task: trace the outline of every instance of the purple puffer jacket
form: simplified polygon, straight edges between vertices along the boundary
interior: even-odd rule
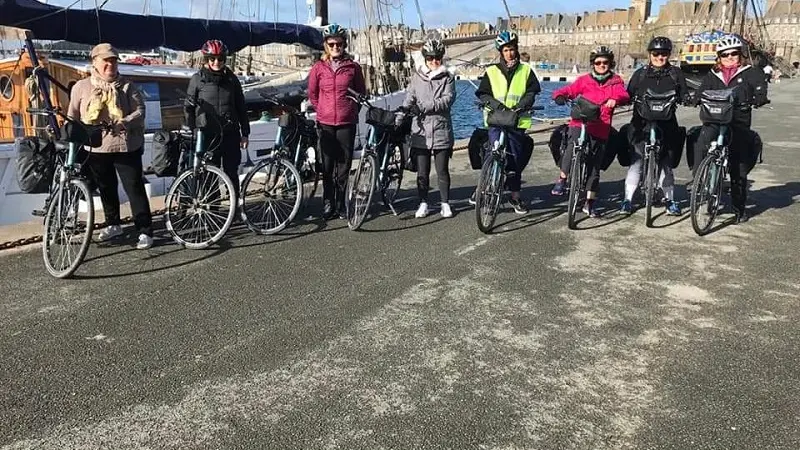
[[[348,87],[360,93],[365,94],[366,90],[363,74],[360,65],[351,59],[344,59],[334,73],[330,61],[318,61],[312,68],[308,76],[308,98],[314,107],[317,114],[317,120],[320,124],[335,126],[353,124],[358,124],[358,117],[359,105],[346,96]]]

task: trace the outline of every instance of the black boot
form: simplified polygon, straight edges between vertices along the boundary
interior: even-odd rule
[[[323,202],[323,210],[322,217],[324,220],[328,220],[332,219],[335,215],[335,211],[334,211],[332,202],[330,200],[326,199]]]
[[[749,219],[746,209],[747,187],[747,182],[744,178],[731,183],[731,194],[733,206],[733,210],[735,215],[735,221],[737,224],[745,222]]]

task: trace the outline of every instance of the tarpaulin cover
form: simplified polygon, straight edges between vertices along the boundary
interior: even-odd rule
[[[293,44],[298,43],[317,49],[322,49],[322,35],[320,30],[310,26],[288,23],[258,22],[241,22],[130,14],[94,9],[67,9],[33,0],[0,0],[0,24],[30,30],[36,40],[62,40],[90,45],[106,41],[119,49],[148,50],[160,47],[182,51],[197,51],[207,39],[221,39],[233,53],[247,46],[258,46],[273,43]]]

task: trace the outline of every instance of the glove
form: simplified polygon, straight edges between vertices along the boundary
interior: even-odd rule
[[[566,97],[560,95],[560,96],[555,97],[554,101],[557,105],[562,106],[566,104]]]
[[[422,113],[418,105],[414,104],[408,108],[408,113],[411,115],[418,116],[422,115]]]

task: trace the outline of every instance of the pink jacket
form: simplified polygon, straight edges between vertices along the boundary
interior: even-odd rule
[[[365,94],[366,90],[363,74],[360,65],[350,59],[342,60],[336,71],[332,69],[330,61],[319,61],[315,63],[308,75],[308,98],[317,113],[317,120],[320,124],[335,126],[353,124],[358,124],[358,117],[359,105],[346,96],[348,87],[360,93]]]
[[[613,74],[609,80],[602,84],[595,80],[591,74],[584,74],[576,79],[573,83],[556,90],[552,94],[553,99],[559,96],[564,96],[571,99],[581,96],[593,103],[601,105],[600,114],[600,119],[586,124],[587,132],[592,136],[599,139],[606,140],[610,133],[614,108],[607,108],[604,103],[610,99],[616,100],[617,106],[623,105],[631,100],[625,88],[624,82],[619,75]],[[573,119],[569,123],[569,127],[581,127],[581,122]]]

